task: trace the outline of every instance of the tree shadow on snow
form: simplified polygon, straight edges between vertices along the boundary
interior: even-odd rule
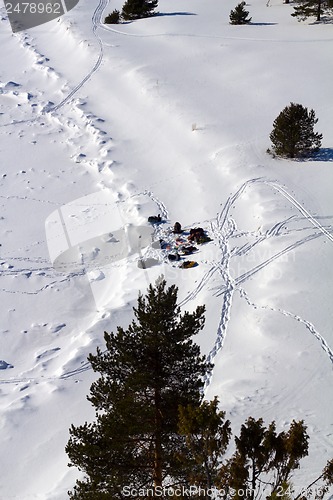
[[[309,25],[326,24],[333,24],[333,16],[327,15],[322,15],[320,21],[314,21],[310,23],[309,24]]]
[[[196,16],[197,14],[189,12],[172,12],[168,13],[158,13],[154,14],[154,17],[173,16]]]
[[[267,22],[268,23],[264,22],[260,23],[260,22],[258,23],[253,22],[249,23],[249,25],[256,26],[271,26],[279,24],[277,23],[271,22],[273,23]]]
[[[320,150],[316,153],[315,153],[308,159],[314,161],[318,161],[333,162],[333,148],[320,148]]]

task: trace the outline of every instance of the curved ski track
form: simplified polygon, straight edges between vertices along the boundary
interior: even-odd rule
[[[218,244],[221,255],[220,262],[212,265],[202,278],[198,285],[178,304],[182,306],[197,296],[200,291],[205,287],[214,275],[218,272],[224,284],[216,291],[216,296],[223,296],[223,300],[220,319],[217,331],[217,336],[213,347],[208,355],[208,360],[212,362],[223,347],[231,312],[233,295],[235,290],[243,291],[240,285],[246,281],[253,275],[263,269],[278,258],[303,244],[324,235],[329,241],[333,242],[333,237],[330,231],[331,226],[325,227],[315,218],[282,186],[275,181],[259,178],[254,178],[247,181],[232,195],[228,199],[216,219],[211,223],[210,231],[213,238]],[[236,232],[236,225],[229,215],[230,210],[247,188],[256,184],[267,185],[278,192],[295,207],[306,220],[316,227],[319,232],[309,235],[297,241],[258,265],[234,279],[230,275],[229,268],[230,260],[234,257],[246,254],[262,242],[271,237],[278,236],[283,226],[295,216],[289,218],[276,224],[253,243],[248,243],[239,248],[229,249],[229,241],[231,237],[242,236]],[[111,30],[100,22],[104,10],[108,4],[110,0],[100,0],[92,17],[92,30],[99,46],[99,54],[96,62],[90,71],[62,101],[55,105],[47,108],[42,114],[54,114],[69,102],[99,68],[103,60],[104,52],[103,43],[97,32],[98,27]],[[276,309],[274,310],[303,323],[319,342],[333,364],[333,352],[323,337],[315,329],[311,323],[289,312]],[[12,269],[14,266],[1,270],[1,274],[18,274],[33,271],[43,272],[47,271],[52,273],[52,269],[43,262],[44,266],[33,269]],[[166,206],[148,190],[141,194],[147,194],[156,204],[164,220],[168,220],[169,216]],[[56,280],[33,292],[20,292],[30,294],[37,294],[50,287],[82,274],[81,270],[68,276],[64,279]],[[78,368],[55,378],[68,379],[91,368],[88,362]],[[128,34],[112,28],[112,31],[129,36],[183,36],[212,37],[208,35],[172,34],[164,33],[152,35],[142,35]],[[22,379],[16,379],[0,380],[0,383],[15,383],[34,380],[30,378]],[[9,124],[32,122],[40,119],[37,117],[33,119],[13,122]],[[205,379],[205,390],[210,385],[212,373]],[[276,40],[252,39],[245,39],[251,41],[269,41],[273,42]],[[9,294],[18,292],[2,289]],[[245,292],[241,295],[250,303]],[[294,231],[301,231],[308,228],[294,229]],[[331,40],[319,40],[325,42]]]
[[[72,99],[75,94],[83,87],[86,82],[90,80],[93,75],[99,68],[103,60],[104,53],[103,44],[101,39],[97,33],[97,29],[101,26],[101,20],[104,10],[108,4],[110,0],[100,0],[98,5],[93,14],[92,19],[92,30],[95,37],[98,43],[100,49],[98,58],[95,64],[91,70],[75,88],[58,104],[50,108],[47,112],[49,113],[53,113],[57,111]]]
[[[333,235],[321,224],[282,186],[276,182],[263,178],[255,178],[247,181],[232,195],[228,199],[216,219],[211,225],[212,238],[218,242],[221,253],[221,262],[212,266],[202,279],[196,288],[179,305],[185,305],[189,300],[193,299],[208,282],[215,272],[219,271],[224,282],[215,295],[223,297],[222,310],[215,343],[208,355],[208,360],[213,363],[216,356],[223,347],[232,305],[232,297],[235,289],[240,289],[240,285],[253,275],[266,267],[280,257],[303,244],[324,235],[328,240],[333,242]],[[293,205],[301,214],[304,218],[317,228],[319,232],[306,236],[287,247],[245,273],[233,280],[228,271],[228,265],[232,257],[246,254],[261,242],[271,237],[279,235],[282,228],[289,221],[295,219],[295,215],[277,223],[255,242],[246,244],[239,248],[229,252],[228,247],[228,241],[231,236],[237,237],[235,224],[229,215],[231,208],[248,187],[258,183],[266,185],[277,191]],[[276,309],[276,311],[303,323],[319,342],[333,364],[333,352],[324,339],[310,322],[289,312]],[[212,378],[212,372],[206,377],[204,390],[207,390]]]
[[[22,120],[14,120],[11,122],[2,124],[1,127],[6,127],[12,125],[30,123],[34,123],[40,120],[42,116],[55,113],[71,100],[78,91],[84,86],[87,81],[89,81],[94,74],[99,68],[103,60],[104,52],[103,43],[97,32],[97,29],[102,26],[101,19],[104,11],[110,0],[100,0],[92,16],[92,30],[99,46],[99,54],[95,64],[85,77],[72,89],[68,95],[57,104],[52,106],[46,106],[39,115],[33,118]],[[31,43],[24,43],[24,46],[32,50],[30,44]]]
[[[245,291],[241,286],[245,282],[253,275],[266,267],[280,257],[308,242],[320,237],[326,237],[329,241],[333,241],[331,225],[324,226],[314,217],[282,186],[275,181],[268,180],[264,178],[255,178],[247,181],[233,194],[227,200],[217,217],[210,224],[209,232],[219,248],[221,256],[219,262],[213,263],[203,276],[198,284],[178,305],[183,306],[196,297],[199,293],[218,272],[224,285],[219,286],[215,293],[216,296],[222,296],[222,302],[221,313],[215,343],[208,355],[208,360],[213,363],[215,358],[223,347],[227,332],[228,324],[231,314],[234,291],[238,291],[248,304],[254,307],[258,307],[250,301]],[[257,184],[261,184],[272,188],[277,191],[293,205],[300,212],[301,217],[294,215],[276,223],[253,243],[248,243],[230,250],[229,245],[230,239],[246,235],[238,232],[235,222],[230,216],[230,209],[242,195],[246,189]],[[233,257],[246,254],[266,239],[279,236],[286,223],[292,221],[304,221],[309,222],[318,230],[314,233],[309,234],[296,241],[271,257],[234,279],[230,275],[229,268],[230,262]],[[262,308],[285,315],[303,324],[306,328],[319,342],[321,346],[333,364],[333,351],[324,338],[309,321],[291,312],[280,309],[275,309],[268,306],[259,306]],[[68,380],[92,368],[88,361],[78,368],[65,373],[58,377],[51,377],[47,380],[63,379]],[[160,200],[150,191],[145,191],[144,194],[150,197],[155,203],[164,220],[168,220],[169,216],[167,208],[164,203]],[[27,378],[0,379],[0,383],[6,383],[37,382],[39,379]],[[21,292],[24,293],[37,294],[48,287],[82,274],[81,272],[71,274],[64,279],[50,283],[41,289],[33,292]],[[309,226],[287,230],[287,234],[293,234],[300,231],[309,231]],[[209,373],[205,380],[204,390],[207,390],[212,378],[213,373]],[[37,268],[41,270],[46,269],[51,272],[50,266]],[[14,273],[14,270],[8,269],[4,272]],[[21,272],[26,272],[31,270],[24,268]],[[321,216],[322,220],[330,217]],[[163,234],[162,227],[158,234]],[[16,274],[21,271],[15,270]]]

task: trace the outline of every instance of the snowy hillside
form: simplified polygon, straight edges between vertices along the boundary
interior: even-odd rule
[[[216,364],[206,397],[217,395],[236,432],[247,416],[263,417],[266,423],[274,419],[280,431],[294,419],[304,419],[310,435],[310,454],[294,481],[301,488],[317,477],[328,459],[333,457],[333,332],[332,327],[333,299],[333,217],[332,24],[300,23],[290,16],[293,7],[278,0],[253,0],[247,7],[253,19],[250,26],[229,26],[229,12],[238,3],[233,0],[160,0],[158,17],[112,26],[102,25],[105,15],[123,4],[118,0],[80,0],[80,4],[64,17],[23,33],[12,34],[3,4],[0,8],[1,63],[0,68],[0,285],[1,303],[0,342],[1,462],[0,500],[65,500],[79,473],[68,467],[65,451],[70,423],[79,424],[94,417],[86,396],[94,376],[86,361],[88,353],[103,345],[103,332],[129,323],[139,290],[143,290],[161,274],[179,287],[179,299],[188,311],[203,303],[207,306],[206,326],[197,341]],[[292,101],[314,109],[323,138],[322,149],[314,159],[302,162],[273,159],[266,152],[274,118]],[[184,271],[165,261],[145,272],[136,265],[141,255],[162,259],[164,253],[150,246],[152,236],[146,217],[160,213],[164,221],[152,238],[170,240],[169,230],[177,220],[187,229],[201,225],[212,238],[194,257],[199,266]],[[124,241],[112,254],[112,243]]]

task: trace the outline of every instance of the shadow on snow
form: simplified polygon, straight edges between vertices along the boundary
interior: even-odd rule
[[[333,162],[333,148],[320,148],[320,150],[316,153],[314,153],[310,158],[309,156],[308,160],[317,161]]]
[[[197,14],[190,12],[177,12],[163,13],[157,12],[159,13],[154,14],[154,17],[174,16],[193,16],[197,15]]]

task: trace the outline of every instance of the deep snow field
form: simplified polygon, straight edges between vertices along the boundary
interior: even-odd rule
[[[207,382],[207,398],[217,395],[236,433],[247,416],[263,417],[266,423],[276,419],[279,432],[294,419],[305,419],[310,437],[310,454],[293,480],[300,489],[317,477],[328,459],[333,457],[333,293],[333,195],[333,137],[332,61],[333,24],[300,23],[290,16],[293,7],[278,0],[252,0],[248,6],[253,24],[246,26],[229,26],[229,12],[238,3],[233,0],[160,0],[158,16],[112,27],[101,24],[106,14],[122,5],[119,0],[80,0],[80,4],[64,17],[23,33],[12,34],[3,3],[0,7],[1,64],[0,69],[0,301],[1,305],[0,342],[1,459],[0,500],[65,500],[79,473],[69,468],[64,450],[71,422],[77,425],[93,418],[93,410],[85,398],[94,376],[86,361],[88,353],[103,345],[103,332],[130,323],[138,292],[162,274],[179,288],[179,300],[188,311],[203,303],[207,305],[206,326],[196,340],[215,363],[214,375]],[[274,159],[266,153],[273,120],[290,101],[315,109],[323,139],[321,152],[309,162]],[[160,213],[164,219],[152,238],[171,239],[168,231],[178,219],[185,228],[201,225],[213,239],[194,256],[199,265],[186,271],[163,262],[163,252],[151,247],[147,216]],[[156,256],[161,264],[145,271],[136,266],[140,255]],[[125,246],[112,255],[113,238],[123,239]],[[123,228],[141,228],[140,248],[137,239]]]

